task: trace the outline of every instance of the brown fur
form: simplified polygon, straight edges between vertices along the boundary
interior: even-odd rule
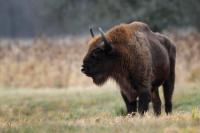
[[[171,113],[171,101],[173,92],[175,71],[174,69],[175,65],[175,59],[176,51],[175,47],[171,41],[166,37],[158,33],[153,33],[147,25],[141,22],[134,22],[129,24],[121,24],[114,27],[105,33],[106,38],[113,46],[113,57],[108,60],[110,61],[104,61],[98,64],[97,66],[94,62],[92,66],[90,60],[91,54],[95,49],[103,47],[100,43],[102,43],[102,39],[100,35],[92,39],[89,43],[89,49],[87,54],[84,60],[84,64],[90,64],[92,68],[89,69],[100,70],[102,69],[102,73],[95,75],[96,76],[91,75],[88,77],[92,77],[94,81],[97,85],[101,85],[109,78],[113,78],[119,84],[125,103],[126,103],[128,112],[134,112],[136,111],[135,107],[130,106],[137,106],[132,104],[133,102],[134,104],[138,96],[139,98],[139,105],[138,109],[141,114],[148,110],[148,94],[150,94],[153,104],[154,108],[154,112],[159,115],[161,111],[160,106],[161,103],[158,92],[158,87],[163,84],[164,85],[165,97],[166,109],[166,113]]]

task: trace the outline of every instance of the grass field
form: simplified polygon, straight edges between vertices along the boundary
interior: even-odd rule
[[[158,118],[153,116],[152,112],[152,108],[150,108],[150,112],[143,117],[137,115],[133,117],[125,115],[125,107],[118,90],[114,85],[107,85],[102,88],[97,88],[93,86],[84,88],[78,87],[71,87],[64,89],[26,89],[4,88],[0,88],[0,132],[16,133],[17,132],[24,133],[22,132],[32,133],[30,132],[41,133],[49,132],[47,133],[66,132],[68,133],[73,132],[96,132],[94,133],[103,132],[139,132],[158,133],[162,132],[171,133],[171,132],[184,133],[200,132],[200,84],[188,84],[186,85],[176,85],[176,88],[174,96],[174,111],[172,115],[166,116],[164,112]]]
[[[95,87],[90,79],[80,72],[83,58],[87,51],[87,44],[89,37],[78,37],[76,36],[63,38],[53,39],[43,37],[30,40],[0,40],[0,133],[13,133],[20,132],[32,133],[82,132],[89,133],[87,132],[99,133],[103,132],[112,133],[136,132],[137,133],[159,133],[163,132],[168,133],[193,133],[200,132],[200,61],[200,32],[179,32],[169,34],[170,38],[176,43],[177,50],[176,71],[176,86],[174,96],[174,111],[172,115],[166,116],[163,111],[161,117],[155,117],[152,112],[152,108],[143,118],[138,115],[132,117],[125,114],[126,110],[118,89],[114,83],[110,83],[105,86],[99,88]]]

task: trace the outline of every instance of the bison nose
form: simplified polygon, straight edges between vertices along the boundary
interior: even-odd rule
[[[88,66],[84,64],[83,66],[82,64],[82,67],[81,72],[86,73],[89,71],[89,67]]]
[[[85,73],[86,71],[85,67],[84,69],[83,67],[81,70],[82,73]]]

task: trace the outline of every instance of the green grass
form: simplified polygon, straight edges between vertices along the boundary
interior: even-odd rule
[[[89,88],[71,87],[67,89],[46,89],[42,90],[26,89],[6,89],[4,88],[0,89],[0,132],[17,133],[15,132],[40,133],[71,132],[111,132],[146,132],[150,133],[163,132],[195,132],[200,131],[200,87],[198,88],[199,84],[194,85],[177,85],[174,95],[174,112],[172,115],[166,116],[163,111],[160,117],[153,116],[151,107],[149,112],[143,118],[138,115],[133,117],[124,115],[126,111],[125,107],[118,90],[109,87],[99,88]]]

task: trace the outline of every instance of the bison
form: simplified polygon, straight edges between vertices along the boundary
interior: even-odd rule
[[[100,85],[104,84],[107,79],[111,78],[115,80],[120,87],[120,91],[123,99],[126,105],[128,113],[135,113],[138,111],[142,115],[148,110],[149,106],[149,102],[152,101],[154,111],[155,115],[161,115],[161,101],[159,96],[159,92],[158,88],[162,85],[163,89],[165,104],[165,112],[168,114],[172,112],[172,97],[174,88],[175,78],[175,68],[176,48],[174,44],[165,36],[159,33],[156,33],[151,30],[148,25],[142,22],[133,22],[128,24],[122,24],[115,26],[109,30],[105,34],[101,28],[98,29],[101,35],[95,36],[91,28],[90,31],[93,38],[89,42],[89,50],[84,58],[82,67],[81,71],[89,77],[91,77],[96,85]]]

